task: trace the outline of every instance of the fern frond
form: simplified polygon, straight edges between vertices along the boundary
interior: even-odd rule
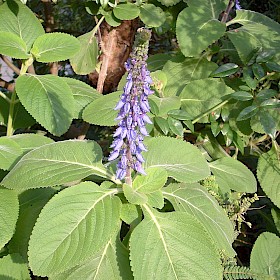
[[[225,280],[231,280],[244,279],[263,280],[275,280],[277,279],[272,276],[263,274],[250,270],[250,268],[246,267],[242,266],[244,267],[233,265],[227,265],[229,266],[225,266],[223,274]]]

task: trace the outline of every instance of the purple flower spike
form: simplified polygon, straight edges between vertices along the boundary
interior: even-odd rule
[[[242,8],[239,2],[239,0],[235,0],[235,9],[237,10],[241,10]]]
[[[120,110],[116,119],[119,120],[119,126],[116,130],[113,136],[115,138],[111,147],[113,148],[108,159],[110,161],[119,158],[119,161],[117,165],[116,178],[122,180],[130,171],[132,169],[142,174],[146,174],[142,166],[144,159],[140,152],[147,150],[143,142],[143,136],[149,136],[144,124],[149,123],[153,123],[147,115],[150,109],[148,102],[148,95],[153,94],[153,92],[150,88],[152,81],[148,70],[146,61],[148,57],[148,46],[151,35],[150,31],[144,28],[140,28],[138,31],[132,52],[129,58],[125,64],[125,67],[128,72],[126,85],[124,87],[124,91],[114,110]]]

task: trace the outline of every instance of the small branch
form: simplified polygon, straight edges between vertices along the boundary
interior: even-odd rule
[[[6,56],[0,55],[0,57],[7,65],[10,69],[12,69],[18,76],[20,73],[20,69],[13,64],[12,61],[9,60]]]
[[[0,97],[1,97],[9,103],[12,101],[4,94],[4,93],[0,91]],[[0,85],[1,87],[1,83]]]
[[[231,10],[234,5],[235,0],[229,0],[228,6],[227,7],[222,17],[221,22],[226,23],[230,12]]]

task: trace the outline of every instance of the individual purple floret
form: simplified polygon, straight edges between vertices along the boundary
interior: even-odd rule
[[[241,10],[242,8],[239,2],[239,0],[235,0],[235,9],[237,10]]]
[[[146,61],[148,57],[148,50],[149,40],[152,32],[144,28],[138,29],[132,53],[125,64],[126,69],[128,73],[127,80],[123,93],[120,97],[120,99],[115,108],[115,110],[120,110],[116,119],[118,122],[118,127],[114,134],[114,141],[110,147],[113,148],[108,159],[110,161],[114,160],[118,158],[116,177],[118,179],[123,179],[127,176],[130,176],[131,169],[132,169],[142,174],[146,174],[142,166],[144,159],[141,153],[147,150],[143,142],[144,137],[148,135],[145,125],[148,123],[152,123],[147,114],[151,110],[148,101],[148,96],[154,92],[149,88],[152,82],[150,73],[147,69],[147,65]]]

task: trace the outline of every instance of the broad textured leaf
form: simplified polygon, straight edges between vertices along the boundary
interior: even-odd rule
[[[37,134],[25,133],[23,134],[17,134],[10,137],[8,138],[10,139],[17,143],[20,147],[23,154],[25,154],[30,151],[41,146],[55,142],[50,138],[46,137],[40,134]]]
[[[202,114],[216,105],[220,103],[224,100],[225,96],[230,94],[234,91],[230,87],[226,86],[223,82],[217,79],[204,79],[202,80],[193,81],[186,85],[182,91],[179,97],[181,98],[181,104],[182,104],[181,108],[194,118]]]
[[[162,209],[164,206],[164,198],[163,194],[161,190],[157,190],[159,191],[155,191],[151,193],[149,193],[147,194],[148,200],[147,204],[152,207],[155,208]]]
[[[181,1],[179,0],[159,0],[159,2],[163,5],[168,7],[171,6],[175,5]]]
[[[248,92],[244,91],[238,91],[233,93],[230,95],[230,99],[231,98],[238,100],[245,101],[253,99],[253,95]]]
[[[25,155],[21,159],[9,174],[4,179],[2,183],[5,187],[13,189],[29,189],[41,187],[56,186],[56,185],[70,183],[84,178],[92,174],[111,179],[115,177],[109,173],[101,163],[102,157],[102,152],[100,146],[93,141],[68,140],[45,145],[34,150]]]
[[[272,201],[276,206],[280,208],[280,168],[279,153],[273,149],[272,149],[267,153],[262,154],[260,158],[259,159],[257,170],[257,177],[259,181],[262,188],[266,194]]]
[[[9,32],[0,32],[0,53],[4,55],[19,59],[26,59],[30,57],[30,54],[27,53],[27,48],[25,43],[20,37],[13,33]]]
[[[181,121],[175,119],[171,117],[167,117],[169,118],[167,119],[170,130],[176,135],[182,137],[183,137],[184,129],[182,124]]]
[[[25,43],[27,47],[27,51],[29,51],[32,45],[36,38],[45,33],[43,28],[40,22],[33,13],[28,7],[24,5],[19,1],[8,0],[4,4],[0,6],[0,31],[9,32],[13,33],[21,38]]]
[[[122,22],[122,21],[115,17],[113,13],[113,11],[108,11],[105,15],[105,20],[110,26],[115,27],[119,26]]]
[[[212,13],[205,4],[198,6],[190,6],[181,11],[178,17],[176,25],[176,34],[180,48],[183,54],[188,57],[191,56],[197,56],[211,44],[223,36],[226,30],[226,24],[219,21]]]
[[[10,170],[20,158],[21,157],[23,153],[20,146],[14,141],[11,138],[7,137],[0,137],[0,169],[6,170]]]
[[[169,54],[164,53],[160,53],[158,54],[157,54],[149,56],[147,60],[148,68],[151,72],[159,70],[161,70],[166,62],[173,57]]]
[[[138,191],[134,189],[129,185],[127,184],[123,184],[123,191],[124,195],[128,202],[132,204],[139,205],[146,204],[148,200],[147,196],[145,194]]]
[[[228,3],[228,1],[226,0],[189,0],[188,2],[188,6],[195,7],[203,6],[203,5],[208,9],[208,13],[212,15],[213,18],[217,18],[218,20],[219,15],[225,10]]]
[[[79,279],[86,280],[91,280],[95,279],[102,280],[107,280],[111,279],[118,280],[132,280],[133,278],[129,263],[128,251],[121,242],[120,240],[115,241],[110,239],[103,248],[89,260],[82,264],[64,273],[49,277],[50,280],[75,280]]]
[[[145,207],[145,219],[136,227],[132,233],[130,243],[130,256],[132,268],[135,280],[150,279],[159,280],[168,280],[172,279],[183,280],[187,279],[198,280],[207,279],[212,280],[222,279],[222,270],[219,255],[212,242],[201,223],[200,223],[192,216],[184,212],[162,213],[158,212]]]
[[[215,63],[207,61],[206,59],[187,58],[182,62],[178,62],[170,60],[164,65],[163,70],[167,77],[167,84],[164,90],[164,96],[170,96],[179,95],[185,85],[194,80],[197,80],[206,78],[218,67]]]
[[[154,120],[155,123],[163,133],[165,135],[167,135],[169,131],[169,126],[167,120],[163,118],[159,117],[155,117]]]
[[[20,100],[28,112],[45,128],[54,135],[59,136],[67,131],[72,121],[74,110],[74,98],[70,87],[59,77],[52,75],[42,75],[44,76],[26,74],[17,78],[16,83],[16,90]]]
[[[239,192],[246,192],[251,193],[256,192],[257,188],[257,183],[255,178],[252,172],[243,164],[237,160],[230,157],[225,157],[209,163],[210,168],[212,173],[214,174],[218,184],[222,187],[226,187]]]
[[[163,136],[147,140],[148,151],[143,155],[146,159],[144,166],[145,168],[152,167],[157,167],[164,168],[167,172],[169,177],[171,177],[181,182],[192,183],[201,180],[209,175],[209,167],[206,161],[203,156],[197,148],[189,143],[183,141],[178,139]]]
[[[74,107],[75,105],[73,118],[82,118],[82,114],[83,110],[88,104],[102,96],[96,89],[81,81],[75,79],[67,78],[63,77],[62,79],[66,82],[71,89],[74,97],[75,102]]]
[[[95,32],[92,31],[90,32],[82,35],[78,37],[79,42],[80,40],[81,47],[79,52],[74,55],[70,60],[71,65],[76,74],[85,75],[90,73],[94,71],[97,63],[98,53],[98,46],[97,41],[95,37]]]
[[[248,63],[252,56],[257,50],[261,48],[262,44],[254,34],[252,34],[246,30],[242,29],[237,29],[239,30],[233,30],[228,32],[227,34],[229,38],[233,44],[241,60],[244,64]]]
[[[1,200],[0,207],[0,249],[3,248],[6,243],[10,240],[13,235],[18,217],[19,208],[19,204],[16,192],[12,190],[8,190],[6,189],[0,188],[0,202]],[[1,264],[0,267],[1,269]]]
[[[106,244],[117,231],[119,225],[121,202],[119,198],[113,195],[117,193],[117,189],[111,189],[103,188],[91,182],[85,182],[64,190],[59,193],[52,198],[43,209],[38,218],[30,238],[28,255],[30,267],[35,274],[44,276],[65,271],[83,262],[91,257],[106,245]]]
[[[189,113],[183,110],[172,110],[168,112],[168,116],[169,116],[175,119],[182,120],[191,120],[192,117],[191,116]]]
[[[121,20],[131,20],[139,16],[140,12],[140,10],[138,6],[136,4],[127,2],[129,3],[122,3],[117,5],[113,10],[115,17]]]
[[[53,188],[47,188],[43,189],[35,189],[29,190],[22,192],[19,196],[19,201],[20,207],[18,220],[16,225],[15,232],[12,238],[9,243],[8,248],[10,253],[20,253],[26,262],[28,262],[27,256],[28,246],[29,239],[36,221],[41,211],[44,206],[48,201],[57,191]]]
[[[142,217],[142,212],[139,206],[128,203],[126,203],[122,205],[121,212],[121,217],[120,217],[124,222],[128,224],[132,224],[135,221],[141,221]]]
[[[172,184],[165,188],[163,190],[164,197],[171,202],[176,211],[183,211],[193,215],[204,225],[209,234],[215,242],[217,247],[225,252],[228,256],[232,257],[236,254],[232,248],[232,244],[235,238],[234,229],[232,224],[222,207],[217,202],[207,191],[204,187],[196,183],[192,184],[182,184]]]
[[[120,96],[122,92],[118,91],[120,92],[116,92],[105,95],[92,102],[84,109],[83,114],[83,119],[88,122],[94,124],[104,126],[114,126],[118,123],[114,120],[117,116],[118,112],[114,110],[120,98]]]
[[[279,234],[280,232],[280,210],[275,208],[276,209],[272,208],[274,209],[271,209],[271,215],[272,215],[275,226],[278,231]]]
[[[238,116],[236,120],[239,121],[245,120],[250,118],[256,114],[258,113],[259,109],[256,105],[253,105],[249,106],[243,109]]]
[[[144,193],[151,193],[155,191],[160,190],[165,184],[167,180],[167,173],[165,169],[161,168],[150,168],[146,170],[147,175],[138,175],[133,181],[133,183],[132,188],[136,191],[138,191]]]
[[[24,261],[20,255],[21,254],[10,254],[0,259],[0,276],[2,280],[20,280],[18,279],[25,280],[31,280],[31,276],[30,276],[27,264]]]
[[[140,18],[146,26],[151,27],[158,27],[162,25],[165,22],[166,18],[164,11],[159,7],[154,6],[156,5],[150,4],[143,4],[140,8]]]
[[[280,238],[274,234],[269,232],[264,232],[259,236],[254,245],[251,253],[250,260],[250,267],[253,271],[261,273],[275,277],[275,279],[280,279]]]
[[[45,63],[49,62],[62,61],[68,59],[72,57],[79,51],[80,47],[80,43],[78,39],[71,35],[65,33],[61,33],[57,32],[58,33],[49,33],[42,35],[36,39],[31,50],[31,52],[35,57],[36,60],[40,62],[45,62]]]
[[[159,97],[152,95],[149,98],[149,100],[152,100],[157,105],[158,111],[156,115],[159,116],[166,116],[168,111],[175,109],[179,109],[181,104],[180,99],[179,97],[175,96],[159,98]]]
[[[276,131],[277,133],[276,126],[276,121],[271,115],[267,110],[260,110],[259,115],[260,121],[263,128],[266,134],[268,134],[273,140],[276,136]]]

